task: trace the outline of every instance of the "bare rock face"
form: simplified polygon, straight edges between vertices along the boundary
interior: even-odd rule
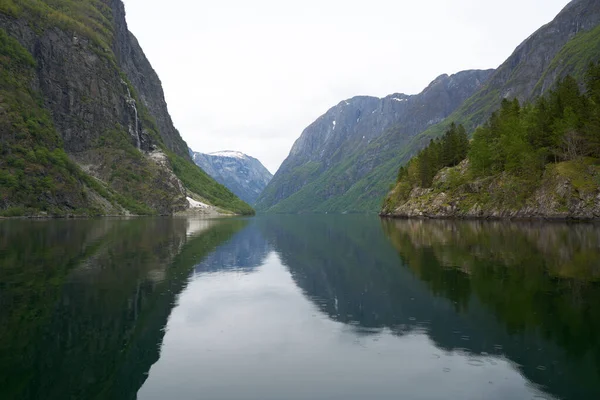
[[[247,203],[253,205],[259,196],[272,178],[272,174],[264,167],[260,161],[243,153],[234,151],[225,151],[208,154],[190,151],[193,161],[209,175],[217,181],[229,189],[236,195]]]
[[[574,0],[569,3],[557,16],[553,21],[543,26],[520,45],[509,58],[498,69],[480,95],[484,97],[495,89],[500,93],[501,98],[517,98],[521,101],[527,101],[542,94],[553,86],[557,79],[573,71],[564,60],[555,60],[555,56],[560,53],[564,46],[579,33],[592,30],[597,26],[600,20],[600,2],[593,0]]]
[[[185,158],[189,158],[187,145],[174,126],[167,107],[161,82],[148,60],[134,35],[128,30],[125,18],[125,12],[122,0],[111,0],[111,6],[115,23],[115,40],[113,46],[113,50],[118,61],[120,68],[125,74],[137,92],[139,97],[154,118],[163,141],[171,151]]]

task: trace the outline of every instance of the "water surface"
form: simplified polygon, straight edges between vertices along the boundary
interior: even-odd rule
[[[208,220],[168,218],[72,221],[0,221],[0,398],[5,399],[399,399],[600,399],[600,227],[592,225],[429,221],[386,221],[364,216],[275,216],[250,219]]]

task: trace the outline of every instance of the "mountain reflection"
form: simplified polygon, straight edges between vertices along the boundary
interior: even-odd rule
[[[369,335],[385,328],[398,335],[424,331],[439,348],[482,356],[492,355],[509,358],[530,381],[559,398],[600,398],[600,314],[595,308],[600,299],[600,228],[592,225],[491,223],[486,222],[410,221],[379,221],[373,218],[356,216],[324,217],[288,217],[266,218],[261,221],[263,232],[306,296],[333,319],[348,324],[359,334]]]
[[[266,371],[284,361],[301,373],[314,372],[330,390],[339,390],[335,380],[330,387],[318,369],[308,371],[313,362],[305,353],[335,360],[344,356],[348,362],[358,355],[343,340],[372,345],[389,339],[387,346],[415,341],[423,346],[413,353],[429,369],[430,348],[439,356],[476,363],[506,363],[511,373],[518,371],[534,389],[530,393],[546,393],[549,398],[577,399],[600,398],[600,314],[594,307],[600,303],[600,227],[593,225],[428,221],[384,221],[368,216],[266,216],[248,220],[147,219],[70,221],[0,221],[0,399],[100,398],[132,399],[144,383],[146,397],[158,388],[169,394],[171,387],[160,385],[189,371],[192,375],[204,371],[206,389],[215,383],[230,389],[227,371],[242,368],[240,390],[256,383],[265,390],[250,399],[267,393],[278,399],[291,387],[302,388],[304,383],[293,380],[279,382],[278,390],[261,384],[261,370],[246,371],[260,356]],[[169,319],[170,344],[157,364]],[[412,363],[395,372],[412,377]],[[386,365],[372,357],[367,371]],[[193,381],[179,393],[196,393]],[[153,365],[153,386],[145,382]],[[389,399],[390,385],[380,388]],[[479,385],[473,392],[485,393]],[[308,343],[323,347],[312,350]],[[518,384],[504,386],[517,390]]]
[[[5,399],[133,399],[144,381],[151,366],[158,358],[165,325],[176,297],[186,285],[189,273],[209,253],[243,227],[246,223],[238,220],[216,221],[191,221],[184,219],[154,219],[59,221],[0,221],[0,398]]]
[[[587,224],[479,222],[422,221],[383,221],[383,228],[403,260],[428,287],[433,294],[454,301],[458,313],[469,316],[484,312],[494,318],[493,324],[485,324],[487,337],[503,345],[501,353],[513,360],[529,378],[535,381],[545,381],[552,393],[563,398],[597,398],[600,394],[600,314],[596,306],[600,300],[600,226]],[[499,328],[489,329],[498,322]]]
[[[262,265],[270,250],[270,246],[259,230],[255,223],[251,222],[245,228],[236,234],[228,241],[219,247],[218,250],[209,255],[199,264],[195,268],[195,272],[198,273],[233,270],[247,272],[251,272],[261,265]]]

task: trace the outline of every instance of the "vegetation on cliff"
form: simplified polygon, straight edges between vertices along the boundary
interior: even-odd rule
[[[186,195],[211,204],[226,212],[252,214],[253,210],[224,187],[213,180],[171,145],[181,138],[168,119],[172,133],[159,128],[157,110],[146,105],[149,99],[159,105],[164,103],[162,89],[138,93],[121,64],[123,58],[146,59],[139,47],[132,50],[131,37],[127,31],[120,1],[92,0],[2,0],[0,7],[0,216],[46,215],[61,216],[69,215],[168,214],[184,210],[187,206]],[[152,156],[153,152],[164,153],[164,162]],[[160,111],[165,127],[166,103]],[[146,74],[140,70],[132,73]]]
[[[384,204],[384,214],[395,214],[397,209],[413,200],[411,207],[420,213],[435,215],[440,207],[452,216],[456,212],[465,216],[475,216],[485,210],[518,210],[528,206],[536,208],[532,199],[544,184],[548,184],[547,192],[556,191],[556,184],[566,183],[573,189],[556,200],[568,203],[569,198],[576,195],[587,202],[594,202],[595,195],[600,187],[600,66],[594,65],[588,69],[585,80],[587,90],[582,92],[576,80],[569,76],[557,84],[556,88],[534,102],[521,106],[517,100],[504,100],[499,111],[495,112],[487,122],[476,130],[469,145],[455,150],[456,158],[448,158],[450,138],[458,135],[466,138],[463,127],[453,125],[441,140],[434,140],[405,166],[400,169],[396,187],[387,197]],[[551,206],[559,213],[569,214],[569,204]],[[598,204],[589,204],[590,209],[596,208]],[[464,158],[469,161],[458,165]],[[406,214],[406,209],[399,214]]]
[[[5,216],[21,215],[36,211],[58,214],[62,213],[65,207],[70,208],[76,213],[92,215],[100,213],[100,210],[88,207],[85,185],[94,187],[108,199],[118,204],[116,196],[105,189],[91,177],[86,176],[75,163],[71,161],[62,147],[62,140],[55,130],[50,114],[44,108],[39,94],[30,87],[36,63],[31,54],[14,39],[8,36],[4,29],[0,29],[0,109],[0,215]],[[141,212],[148,211],[133,200],[121,195],[118,200],[135,211]]]
[[[550,23],[542,27],[523,42],[482,87],[451,114],[441,122],[431,125],[413,137],[402,136],[403,129],[401,125],[393,127],[362,149],[362,154],[355,157],[346,167],[358,169],[362,160],[366,159],[375,166],[372,171],[354,182],[344,195],[331,198],[328,202],[331,208],[350,211],[375,211],[381,209],[381,200],[394,182],[399,166],[407,163],[433,139],[441,137],[449,127],[451,121],[463,125],[467,131],[471,132],[488,119],[493,112],[499,109],[503,98],[517,98],[522,102],[531,101],[544,94],[554,86],[555,82],[570,74],[580,83],[584,81],[584,76],[589,64],[600,60],[600,27],[597,23],[600,9],[600,3],[592,0],[582,0],[570,4]]]
[[[64,30],[73,32],[89,38],[108,54],[112,54],[111,45],[114,38],[113,31],[112,11],[106,3],[100,0],[1,0],[0,5],[0,12],[9,15],[14,18],[24,18],[38,31],[51,27],[57,27]]]

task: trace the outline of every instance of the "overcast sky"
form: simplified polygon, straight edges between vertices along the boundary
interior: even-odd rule
[[[397,92],[416,95],[440,74],[480,68],[494,68],[500,65],[524,39],[553,18],[569,0],[419,0],[305,0],[292,2],[283,0],[124,0],[130,30],[135,34],[162,81],[170,111],[176,126],[190,147],[196,151],[238,150],[258,158],[274,174],[306,126],[342,100],[357,95],[383,96]]]

